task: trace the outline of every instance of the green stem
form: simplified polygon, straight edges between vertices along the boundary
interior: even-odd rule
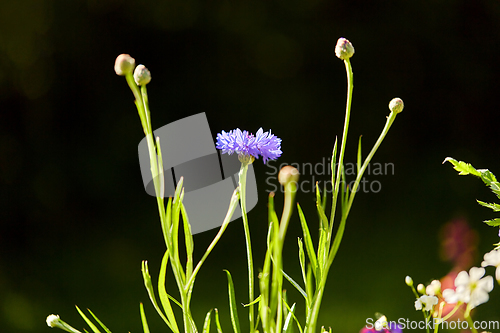
[[[332,197],[332,208],[330,217],[328,239],[327,244],[330,244],[331,238],[333,231],[337,200],[340,187],[343,166],[343,162],[346,144],[350,119],[352,101],[353,85],[353,73],[351,64],[349,59],[345,59],[344,62],[346,69],[348,91],[347,92],[347,97],[345,119],[341,147],[337,164],[337,170],[335,182],[334,181],[335,186]],[[317,320],[328,273],[331,264],[328,259],[324,267],[320,267],[321,272],[322,270],[321,278],[316,289],[316,293],[313,299],[313,305],[306,319],[306,325],[304,333],[314,333],[317,325]],[[335,238],[334,243],[340,235],[342,237],[345,226],[345,221],[341,221],[341,224]],[[332,164],[334,159],[332,157]]]
[[[199,270],[211,252],[222,236],[228,225],[232,217],[237,205],[238,201],[240,198],[239,187],[233,193],[227,213],[222,225],[219,230],[219,231],[205,252],[203,256],[193,271],[189,279],[186,283],[186,288],[188,291],[189,301],[191,297],[195,279]]]
[[[466,318],[469,325],[469,327],[473,333],[478,333],[477,329],[474,326],[474,324],[470,316]]]
[[[240,200],[241,210],[244,229],[247,252],[248,271],[249,295],[249,303],[253,303],[249,307],[249,324],[250,328],[249,332],[253,333],[255,329],[254,322],[254,306],[253,302],[254,298],[254,273],[252,252],[250,234],[247,215],[246,204],[246,178],[248,167],[248,163],[242,162],[241,168],[239,174]]]
[[[351,64],[349,59],[345,59],[344,62],[346,69],[348,90],[347,93],[347,97],[345,119],[343,133],[339,158],[337,162],[337,171],[334,190],[332,198],[332,209],[330,219],[330,229],[328,241],[329,239],[330,241],[333,230],[334,220],[336,209],[337,200],[340,187],[340,183],[342,173],[345,150],[349,125],[351,109],[353,88],[353,73]]]
[[[284,206],[281,220],[280,222],[278,238],[274,243],[274,251],[273,261],[274,265],[273,270],[273,288],[274,292],[273,295],[276,299],[271,299],[272,303],[277,304],[275,332],[279,332],[282,331],[283,314],[283,261],[282,252],[286,233],[293,209],[293,204],[297,188],[297,184],[295,181],[291,181],[284,185],[285,192],[284,197]],[[271,309],[275,309],[272,305]]]

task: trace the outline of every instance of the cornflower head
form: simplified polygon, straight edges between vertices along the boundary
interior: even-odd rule
[[[281,139],[272,134],[271,131],[266,132],[265,133],[261,127],[254,135],[245,130],[243,132],[238,128],[229,132],[222,131],[217,136],[216,148],[230,155],[234,153],[238,154],[239,160],[243,163],[252,163],[254,159],[262,156],[264,164],[269,160],[274,160],[281,156]]]

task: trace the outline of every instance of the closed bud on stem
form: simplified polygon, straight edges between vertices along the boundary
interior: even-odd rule
[[[422,294],[425,294],[426,293],[426,289],[424,285],[422,284],[418,284],[417,289],[418,292]]]
[[[58,315],[51,314],[46,318],[46,322],[49,327],[54,328],[58,328],[66,331],[72,333],[82,333],[60,319],[60,316]]]
[[[116,59],[114,68],[117,75],[124,76],[128,74],[133,72],[135,65],[135,59],[130,56],[131,55],[125,54],[120,54]]]
[[[410,287],[414,286],[413,285],[413,281],[411,277],[410,276],[406,276],[405,281],[406,284]]]
[[[391,111],[392,112],[398,113],[402,112],[404,107],[404,103],[402,99],[398,98],[395,98],[391,100],[389,104],[389,108]]]
[[[142,86],[148,84],[151,80],[151,75],[149,70],[143,65],[139,65],[135,68],[134,75],[134,79],[136,83],[138,86]]]
[[[345,38],[344,39],[343,37],[338,39],[335,49],[335,53],[337,57],[343,60],[346,60],[352,57],[355,51],[353,46],[351,42]]]
[[[279,181],[281,185],[285,186],[291,182],[297,183],[297,182],[299,178],[299,172],[295,167],[291,166],[284,166],[280,171],[278,177],[278,181]]]

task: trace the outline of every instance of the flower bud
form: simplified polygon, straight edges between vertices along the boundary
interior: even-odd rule
[[[403,111],[404,105],[403,100],[399,98],[395,98],[391,100],[389,104],[389,108],[391,111],[392,112],[399,113]]]
[[[60,319],[60,316],[58,315],[50,314],[46,319],[47,325],[52,328],[56,327],[59,323]]]
[[[355,51],[353,46],[351,42],[343,37],[338,39],[335,49],[335,53],[337,57],[343,60],[346,60],[352,57]]]
[[[52,328],[58,328],[66,331],[72,333],[82,333],[60,319],[59,315],[50,314],[46,319],[47,325]]]
[[[116,59],[114,68],[117,75],[124,76],[128,74],[133,72],[135,65],[135,59],[130,56],[131,55],[125,54],[120,54]]]
[[[413,285],[413,281],[411,277],[410,276],[406,276],[405,281],[406,284],[410,287],[414,286]]]
[[[425,294],[426,290],[425,286],[422,284],[418,284],[417,289],[418,292],[422,294]]]
[[[151,75],[149,70],[143,65],[139,65],[135,68],[134,75],[134,79],[136,83],[138,86],[142,86],[148,84],[151,80]]]
[[[279,181],[281,185],[285,186],[287,184],[291,182],[297,182],[299,178],[299,172],[295,167],[291,166],[284,166],[280,171],[278,177],[278,181]]]

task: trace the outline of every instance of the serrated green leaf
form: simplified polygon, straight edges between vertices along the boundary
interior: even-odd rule
[[[500,225],[500,218],[496,218],[492,220],[487,220],[483,222],[490,226],[495,227],[499,227]]]
[[[210,310],[206,315],[205,320],[203,326],[202,333],[208,333],[210,332],[211,314],[212,310]]]
[[[489,208],[496,212],[500,211],[500,205],[495,203],[486,203],[479,200],[476,200],[479,204],[487,208]]]
[[[236,301],[233,282],[230,272],[227,270],[223,270],[226,272],[228,281],[228,287],[229,301],[231,320],[234,332],[236,333],[240,333],[240,326],[237,309],[236,305]]]
[[[455,170],[459,171],[459,175],[463,175],[472,174],[476,176],[480,177],[480,173],[470,164],[466,163],[462,161],[458,161],[450,157],[447,157],[443,162],[443,163],[448,162],[450,162],[453,166]]]
[[[75,306],[77,310],[81,316],[85,321],[90,328],[91,328],[94,333],[101,333],[98,329],[90,320],[79,308],[79,307],[75,305]]]
[[[143,327],[144,333],[150,333],[150,332],[147,321],[143,305],[143,303],[140,303],[140,310],[141,320]]]

